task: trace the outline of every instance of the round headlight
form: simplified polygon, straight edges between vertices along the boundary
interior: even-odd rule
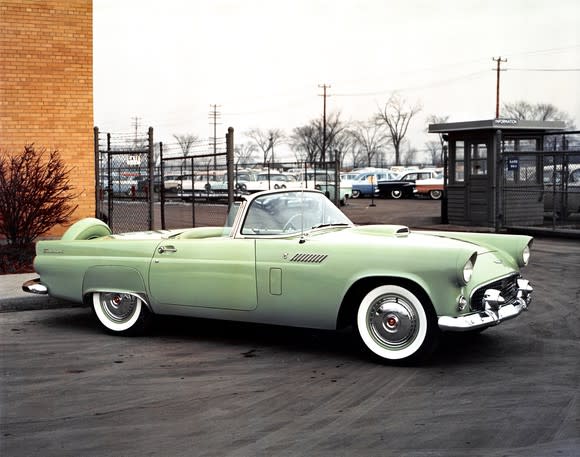
[[[469,259],[466,263],[463,268],[463,279],[466,285],[472,278],[474,264],[473,263],[472,259]]]
[[[530,247],[528,244],[524,249],[522,253],[522,259],[524,266],[528,264],[531,253]]]

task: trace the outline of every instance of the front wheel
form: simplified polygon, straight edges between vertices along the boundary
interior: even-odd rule
[[[403,192],[402,191],[398,189],[395,189],[391,191],[390,194],[393,199],[399,199],[403,196]]]
[[[145,305],[142,299],[135,295],[119,292],[102,292],[98,293],[93,293],[93,309],[97,317],[99,322],[107,332],[120,335],[133,335],[142,333],[149,327],[151,315],[148,309]]]
[[[411,291],[403,287],[392,285],[385,285],[374,288],[366,294],[359,305],[356,322],[359,335],[366,348],[375,355],[385,360],[397,361],[419,359],[428,355],[435,349],[438,337],[438,330],[435,316],[430,303],[424,303]]]

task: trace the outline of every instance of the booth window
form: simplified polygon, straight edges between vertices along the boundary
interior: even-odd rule
[[[465,153],[465,145],[464,141],[456,141],[455,146],[454,165],[453,182],[464,182]]]
[[[487,144],[483,143],[475,143],[470,145],[470,175],[487,175]]]

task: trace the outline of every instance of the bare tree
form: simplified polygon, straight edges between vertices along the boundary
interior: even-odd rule
[[[245,132],[245,136],[249,138],[254,142],[256,147],[263,153],[263,163],[265,166],[268,162],[272,162],[276,159],[273,155],[275,147],[284,143],[286,139],[284,132],[279,129],[272,129],[264,130],[257,128]]]
[[[311,122],[310,124],[294,128],[290,137],[290,147],[294,153],[298,162],[302,161],[311,162],[315,161],[317,153],[319,148],[318,141],[317,128]]]
[[[408,105],[406,100],[396,93],[393,93],[388,100],[383,108],[378,111],[376,118],[377,122],[386,124],[389,130],[391,139],[395,152],[395,165],[400,165],[400,151],[401,145],[406,135],[411,120],[423,108],[418,104],[412,106]]]
[[[438,133],[438,142],[430,140],[425,143],[425,146],[429,155],[432,164],[443,164],[443,149],[445,142],[444,138],[442,133]],[[449,121],[449,116],[440,116],[432,114],[427,117],[427,126],[426,130],[428,133],[428,124],[443,124]]]
[[[430,160],[431,164],[438,166],[443,163],[442,154],[442,148],[441,144],[437,141],[433,140],[428,140],[425,144],[426,151]]]
[[[324,131],[324,123],[322,119],[318,118],[310,121],[307,125],[294,128],[292,135],[290,136],[289,143],[297,158],[300,157],[309,162],[314,162],[322,159],[322,150]],[[329,115],[326,121],[326,150],[336,155],[341,159],[347,151],[349,138],[346,134],[345,126],[340,119],[340,112]],[[330,158],[329,154],[326,158]]]
[[[352,159],[352,162],[353,168],[357,168],[362,166],[366,163],[366,159],[364,151],[362,151],[359,145],[352,143],[350,146],[350,151]]]
[[[403,150],[401,154],[402,158],[402,162],[404,166],[409,166],[414,164],[417,158],[417,149],[412,146],[409,142],[405,142],[405,143],[407,147]]]
[[[184,160],[189,156],[192,151],[193,146],[200,141],[199,137],[195,135],[191,134],[184,134],[180,135],[174,134],[173,136],[176,140],[181,148]]]
[[[236,165],[242,164],[243,165],[251,163],[252,158],[257,151],[257,146],[252,143],[242,143],[235,146],[234,152],[235,160]]]
[[[365,122],[355,122],[348,132],[348,135],[352,138],[353,148],[357,155],[363,156],[367,165],[371,166],[374,162],[378,165],[387,149],[391,141],[391,137],[382,124],[377,124],[373,119]],[[353,152],[353,160],[355,159]]]
[[[504,103],[502,107],[502,114],[507,117],[522,120],[556,121],[563,121],[568,129],[575,130],[575,123],[569,114],[558,109],[555,105],[543,103],[531,104],[525,101],[522,100],[509,103]]]

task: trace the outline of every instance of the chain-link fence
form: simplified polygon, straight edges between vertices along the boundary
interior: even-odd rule
[[[265,190],[310,188],[324,191],[329,199],[339,204],[349,197],[341,192],[338,162],[315,163],[317,164],[292,162],[260,165],[239,163],[232,167],[232,177],[228,174],[226,153],[209,154],[186,157],[161,157],[162,167],[158,170],[159,180],[157,187],[160,197],[160,213],[161,227],[166,229],[188,226],[209,226],[224,225],[230,199]]]
[[[152,160],[153,129],[149,129],[148,135],[144,137],[135,135],[102,133],[95,127],[96,195],[96,215],[107,223],[114,233],[152,229],[154,225],[152,190],[150,186],[150,179]]]
[[[518,226],[539,226],[555,230],[566,229],[580,230],[580,132],[568,132],[545,136],[542,150],[537,150],[537,143],[533,141],[519,141],[515,139],[503,142],[503,182],[502,191],[503,225],[507,227]]]
[[[171,157],[161,159],[158,188],[160,199],[160,212],[161,228],[166,229],[182,227],[219,226],[224,224],[229,202],[227,179],[227,172],[226,153],[216,153],[183,158]]]

